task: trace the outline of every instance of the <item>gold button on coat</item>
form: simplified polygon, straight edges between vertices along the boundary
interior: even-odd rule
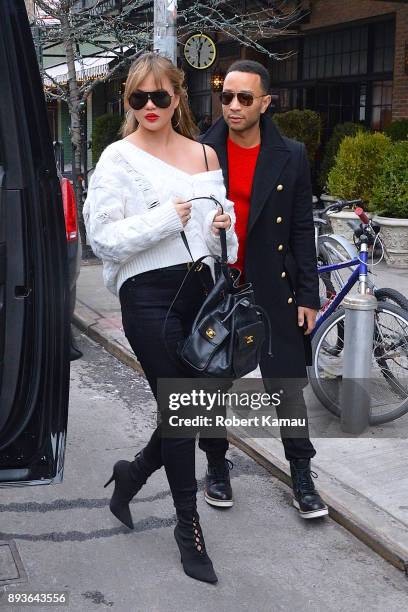
[[[285,271],[281,273],[281,278],[285,278],[286,276],[286,272]]]
[[[276,223],[280,224],[282,221],[282,217],[278,216],[276,220]]]
[[[283,250],[283,246],[281,243],[278,247],[278,251],[282,251]]]
[[[282,184],[278,184],[276,189],[278,190],[276,191],[281,191],[283,190],[283,186]]]
[[[291,304],[293,302],[293,298],[289,297],[291,298],[288,298],[288,304]]]

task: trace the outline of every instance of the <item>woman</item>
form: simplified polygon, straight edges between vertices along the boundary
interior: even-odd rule
[[[122,132],[123,139],[108,146],[103,153],[91,179],[84,214],[88,237],[96,255],[102,259],[105,285],[120,298],[124,332],[143,368],[153,393],[157,399],[157,379],[193,376],[176,358],[176,345],[186,337],[204,298],[204,289],[212,284],[211,268],[206,264],[201,271],[191,273],[167,323],[168,354],[163,345],[162,328],[167,311],[187,271],[191,258],[179,232],[184,231],[194,260],[209,253],[220,254],[219,229],[226,228],[228,249],[231,263],[236,260],[237,240],[233,227],[234,216],[232,203],[226,200],[222,175],[215,152],[194,141],[195,129],[183,84],[183,74],[169,60],[154,53],[146,53],[136,60],[130,69],[125,88],[125,106],[129,106]],[[155,470],[164,465],[177,514],[177,523],[174,534],[180,550],[184,571],[193,578],[208,582],[216,582],[217,578],[210,559],[207,554],[196,508],[195,439],[167,439],[161,436],[159,426],[144,449],[138,453],[132,462],[121,460],[114,465],[112,477],[105,486],[114,480],[115,488],[110,504],[112,513],[127,526],[133,528],[129,502]],[[225,212],[215,209],[212,202],[204,199],[188,202],[190,198],[214,195],[222,204]]]

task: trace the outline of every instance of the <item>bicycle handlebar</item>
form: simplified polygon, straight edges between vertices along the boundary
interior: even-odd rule
[[[351,207],[357,205],[361,205],[363,200],[359,199],[355,199],[357,200],[338,200],[324,209],[321,214],[326,214],[331,211],[336,212],[334,211],[340,212],[343,208],[347,207]]]
[[[369,218],[365,212],[361,207],[357,207],[354,211],[355,213],[365,225],[368,225],[370,223],[370,219]]]

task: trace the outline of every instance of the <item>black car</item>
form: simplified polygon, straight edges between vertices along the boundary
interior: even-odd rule
[[[23,0],[1,0],[0,7],[0,484],[45,484],[62,480],[68,408],[70,364],[70,310],[72,306],[73,277],[77,272],[77,266],[71,263],[71,273],[68,258],[67,233],[60,182],[56,169],[41,79],[25,7]],[[72,247],[70,256],[71,262],[78,257],[77,247]]]

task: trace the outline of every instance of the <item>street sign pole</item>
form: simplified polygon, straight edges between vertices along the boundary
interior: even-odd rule
[[[177,43],[176,32],[177,10],[177,0],[154,0],[154,50],[162,55],[167,56],[177,66]]]

